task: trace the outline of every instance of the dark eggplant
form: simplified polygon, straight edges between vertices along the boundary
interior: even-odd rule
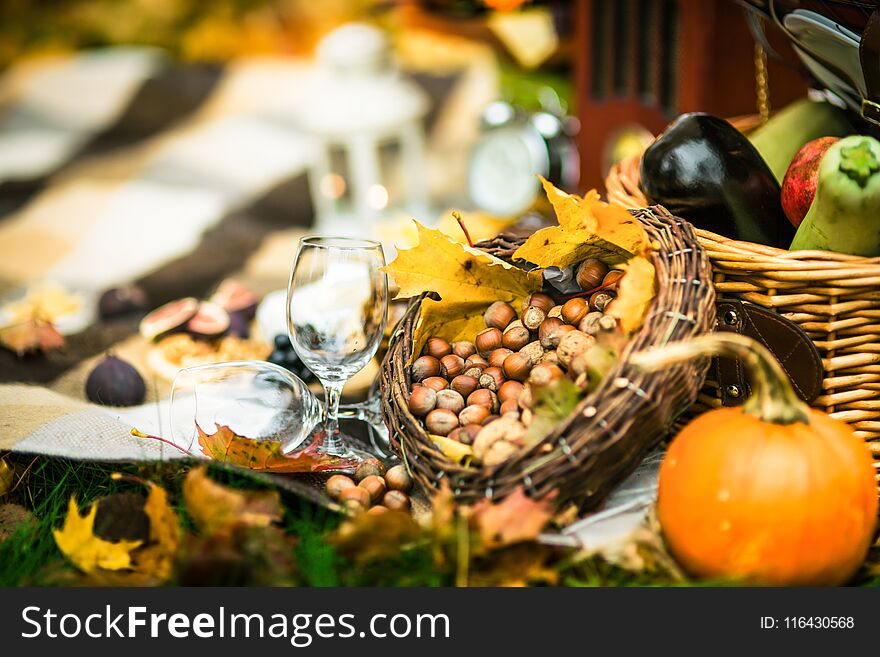
[[[787,219],[781,206],[779,185],[770,169],[746,137],[725,120],[703,113],[690,113],[678,117],[643,154],[640,174],[642,190],[651,203],[662,205],[673,214],[689,221],[695,226],[732,238],[787,249],[794,235],[794,227]]]

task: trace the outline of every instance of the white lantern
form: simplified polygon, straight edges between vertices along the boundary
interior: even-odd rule
[[[317,63],[300,116],[302,127],[317,139],[316,155],[309,171],[310,187],[319,230],[326,233],[355,235],[376,234],[376,221],[396,209],[421,217],[427,209],[423,120],[429,104],[425,93],[413,83],[400,75],[393,64],[390,45],[384,33],[369,25],[353,23],[338,28],[322,40],[317,50]]]

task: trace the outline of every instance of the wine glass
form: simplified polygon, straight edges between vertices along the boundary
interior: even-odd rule
[[[197,427],[210,434],[222,426],[229,426],[237,435],[256,440],[270,440],[279,442],[283,452],[288,453],[308,444],[308,440],[321,419],[321,404],[304,382],[284,368],[264,361],[233,361],[191,367],[180,370],[175,377],[172,387],[170,407],[170,420],[171,440],[179,447],[193,453],[198,433]]]
[[[365,366],[375,355],[384,332],[388,302],[387,276],[382,270],[385,260],[381,244],[371,240],[335,237],[310,237],[301,239],[291,271],[287,300],[288,331],[296,353],[322,383],[325,393],[324,434],[320,451],[351,459],[363,459],[367,454],[353,448],[349,437],[339,433],[338,411],[341,392],[346,381]]]

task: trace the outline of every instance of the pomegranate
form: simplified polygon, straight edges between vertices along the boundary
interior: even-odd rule
[[[820,162],[830,146],[840,139],[837,137],[822,137],[810,141],[800,148],[793,158],[784,177],[781,190],[781,202],[783,210],[790,222],[796,227],[800,225],[809,210],[814,198],[818,182],[818,174]]]

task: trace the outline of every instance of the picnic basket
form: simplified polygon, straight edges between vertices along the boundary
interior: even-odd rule
[[[555,491],[554,504],[573,502],[585,510],[597,506],[615,483],[632,471],[649,450],[662,439],[673,420],[694,402],[705,376],[707,362],[690,362],[655,373],[644,373],[627,364],[628,353],[707,333],[715,323],[715,298],[708,261],[689,224],[658,208],[632,210],[659,247],[652,256],[658,279],[658,291],[639,331],[632,336],[617,366],[596,391],[584,398],[569,416],[537,444],[493,468],[484,469],[457,462],[443,454],[407,407],[412,383],[407,365],[412,351],[414,330],[418,321],[421,298],[414,299],[392,335],[380,376],[383,415],[391,435],[391,444],[416,479],[427,490],[439,488],[445,480],[459,500],[467,503],[486,498],[501,499],[522,485],[528,495],[540,498]],[[525,237],[514,238],[512,243],[502,236],[476,246],[508,260],[515,248]]]
[[[857,435],[869,444],[880,473],[880,315],[880,258],[868,258],[823,251],[790,251],[731,239],[700,229],[695,229],[696,239],[709,258],[712,269],[712,280],[718,297],[733,298],[770,309],[794,323],[804,330],[819,351],[824,371],[820,395],[810,404],[851,425]],[[640,156],[633,156],[613,167],[606,180],[607,199],[626,208],[643,207],[649,203],[639,187]],[[719,385],[710,378],[700,397],[702,404],[721,406]]]

